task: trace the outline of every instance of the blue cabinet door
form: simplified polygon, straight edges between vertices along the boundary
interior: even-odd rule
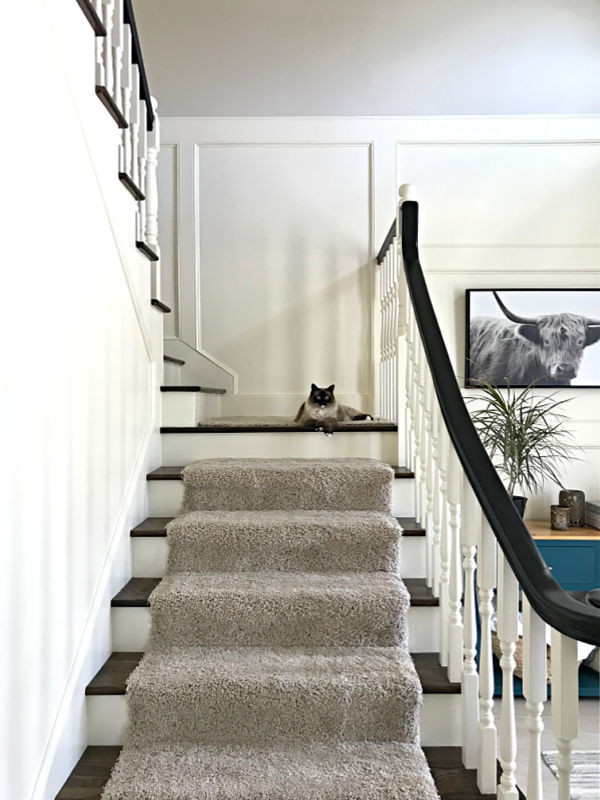
[[[567,591],[574,591],[589,590],[600,586],[600,541],[574,540],[536,540],[536,544],[547,565],[552,569],[552,573],[557,582]]]

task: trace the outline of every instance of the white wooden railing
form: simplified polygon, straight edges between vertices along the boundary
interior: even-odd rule
[[[157,174],[160,139],[156,100],[148,94],[144,69],[130,0],[77,0],[96,33],[95,48],[95,77],[97,94],[121,130],[118,158],[118,176],[136,201],[135,237],[137,246],[152,262],[152,298],[160,301],[160,253],[158,243],[158,193]]]
[[[440,602],[440,665],[448,667],[448,679],[462,683],[462,756],[465,767],[477,770],[477,783],[481,793],[494,793],[503,800],[517,800],[516,770],[517,734],[513,688],[516,642],[522,635],[524,686],[528,734],[527,780],[526,793],[528,800],[542,799],[541,747],[542,715],[547,696],[547,626],[532,608],[524,593],[521,598],[518,582],[484,515],[453,447],[436,394],[405,278],[400,231],[403,202],[414,199],[414,188],[405,184],[400,191],[395,237],[389,235],[380,254],[375,313],[380,315],[379,390],[379,415],[392,420],[403,420],[405,459],[415,472],[415,513],[426,531],[427,582]],[[552,726],[558,752],[559,781],[556,796],[561,800],[570,799],[571,749],[578,732],[578,681],[577,642],[553,629],[551,635],[552,693]],[[494,701],[492,638],[494,627],[501,647],[502,699]],[[500,704],[501,722],[499,732],[496,723],[496,703]]]

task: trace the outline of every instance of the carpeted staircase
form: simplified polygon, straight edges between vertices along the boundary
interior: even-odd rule
[[[438,797],[419,743],[420,683],[407,650],[408,593],[397,575],[400,531],[390,512],[393,469],[369,459],[207,459],[184,469],[184,513],[168,525],[169,557],[167,575],[152,594],[152,631],[149,651],[130,677],[128,687],[130,726],[127,741],[103,795],[104,800],[431,800]]]

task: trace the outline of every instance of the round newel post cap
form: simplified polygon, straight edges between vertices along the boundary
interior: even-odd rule
[[[398,192],[400,200],[400,204],[406,201],[413,201],[417,199],[416,193],[416,189],[414,185],[409,183],[400,185]]]

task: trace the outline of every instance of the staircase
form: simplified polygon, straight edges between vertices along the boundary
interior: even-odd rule
[[[89,746],[56,800],[99,797],[120,754],[124,754],[104,797],[117,798],[363,797],[436,798],[424,752],[442,798],[451,786],[461,785],[464,798],[479,797],[473,773],[460,765],[460,683],[451,683],[439,661],[439,602],[426,583],[425,531],[414,518],[414,477],[409,469],[389,465],[397,448],[396,424],[378,421],[352,423],[330,437],[275,420],[207,418],[201,406],[207,399],[217,411],[221,395],[209,387],[164,386],[161,393],[164,466],[147,475],[149,517],[131,530],[132,578],[111,601],[112,654],[85,690]]]

